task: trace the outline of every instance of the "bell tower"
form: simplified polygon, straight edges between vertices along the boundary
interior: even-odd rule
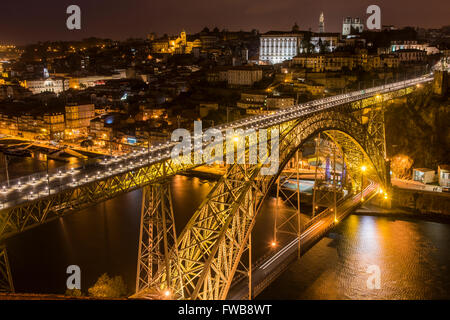
[[[324,19],[324,15],[322,11],[319,18],[319,33],[324,33],[325,31]]]

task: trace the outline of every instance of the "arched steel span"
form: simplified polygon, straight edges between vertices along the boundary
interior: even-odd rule
[[[259,175],[262,165],[250,165],[234,164],[229,167],[226,174],[214,187],[188,223],[176,241],[176,246],[171,251],[170,258],[165,261],[153,261],[152,265],[159,265],[160,269],[152,275],[145,274],[145,269],[138,269],[137,293],[144,297],[147,293],[163,292],[170,293],[174,298],[195,299],[225,299],[235,274],[241,271],[241,257],[246,248],[249,236],[264,199],[284,167],[294,154],[307,140],[320,132],[324,132],[331,137],[346,155],[349,170],[356,177],[363,157],[374,179],[385,185],[385,173],[384,152],[377,147],[375,136],[369,125],[364,122],[360,111],[358,117],[348,109],[341,108],[331,111],[318,113],[279,125],[280,135],[280,165],[277,174],[272,176]],[[149,257],[145,256],[143,261],[138,261],[138,265],[149,264]]]
[[[0,207],[0,241],[6,238],[59,217],[68,212],[85,208],[127,192],[141,188],[165,179],[170,176],[193,168],[194,165],[175,164],[172,160],[167,145],[157,158],[153,157],[151,161],[145,153],[135,156],[131,154],[117,162],[112,160],[100,168],[96,166],[92,168],[81,169],[75,174],[68,173],[62,178],[54,175],[48,180],[44,174],[38,172],[35,183],[27,183],[31,176],[21,178],[23,182],[22,187],[12,186],[7,190],[1,190],[2,200]],[[301,108],[301,113],[326,112],[344,105],[353,111],[358,110],[369,115],[374,106],[389,100],[407,95],[417,89],[416,83],[430,82],[429,77],[421,77],[404,82],[370,89],[366,93],[356,92],[344,95],[335,102],[316,100],[319,104],[312,103],[305,106],[300,105],[293,108]],[[285,117],[292,117],[292,113],[297,112],[287,108],[276,113],[268,120],[283,123]],[[241,123],[236,124],[232,123],[233,127],[243,127],[246,125]],[[368,116],[368,122],[374,122],[375,118]],[[50,190],[45,188],[50,179]],[[380,146],[380,138],[375,144]],[[77,183],[72,182],[72,177],[76,179]],[[58,179],[60,183],[52,186]],[[260,123],[266,120],[261,120],[255,120]],[[106,167],[113,170],[107,172]],[[29,198],[30,191],[33,196]],[[378,126],[370,126],[371,129]],[[383,124],[382,120],[377,122]]]
[[[112,159],[100,165],[108,165],[108,171],[98,166],[83,168],[74,174],[67,172],[62,177],[54,174],[50,179],[43,173],[20,178],[30,182],[2,190],[3,201],[0,205],[0,241],[8,237],[61,216],[65,213],[90,206],[138,188],[144,188],[141,233],[139,247],[137,287],[139,293],[150,287],[160,289],[163,278],[166,287],[181,297],[195,299],[214,297],[224,298],[233,275],[239,271],[239,260],[248,235],[248,231],[271,182],[259,176],[260,166],[231,166],[225,176],[215,187],[184,231],[179,241],[174,237],[175,248],[181,248],[180,254],[175,250],[168,251],[168,246],[175,229],[169,225],[174,222],[170,199],[156,200],[151,194],[167,194],[166,178],[194,167],[195,165],[178,165],[170,158],[169,144],[153,152],[130,154],[119,160]],[[386,183],[389,179],[381,155],[385,155],[384,138],[384,123],[382,113],[376,112],[378,104],[409,94],[422,84],[430,82],[433,77],[426,75],[418,78],[318,100],[284,109],[266,117],[253,117],[248,120],[229,123],[226,127],[245,128],[246,123],[255,124],[260,128],[266,128],[269,124],[282,128],[281,147],[290,143],[285,137],[299,122],[315,131],[323,131],[334,139],[348,155],[348,162],[353,164],[355,175],[358,161],[365,152],[369,164],[373,164],[373,174]],[[5,248],[0,248],[0,277],[5,278],[9,292],[13,290],[9,269]],[[359,111],[358,122],[350,121],[350,113]],[[292,139],[306,139],[305,132],[298,132],[297,137],[288,136]],[[180,271],[172,270],[172,265],[182,265]],[[158,252],[169,252],[170,257],[156,254]],[[153,243],[157,243],[166,248],[156,248]],[[356,140],[361,148],[354,147]],[[156,262],[155,268],[149,264]],[[161,272],[165,268],[171,272]],[[52,183],[59,179],[59,184]]]

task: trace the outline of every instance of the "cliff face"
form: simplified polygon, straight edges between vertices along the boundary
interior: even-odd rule
[[[403,102],[396,102],[387,107],[385,115],[387,152],[388,157],[392,158],[400,153],[412,158],[414,167],[427,167],[435,170],[439,164],[450,163],[450,101],[448,95],[443,97],[432,96],[431,88],[427,87],[409,96]]]

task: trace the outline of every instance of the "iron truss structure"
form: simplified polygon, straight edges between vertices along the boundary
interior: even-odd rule
[[[14,288],[8,258],[6,247],[0,247],[0,293],[3,292],[14,292]]]
[[[248,266],[240,260],[248,248],[251,231],[264,199],[284,167],[306,140],[319,133],[327,134],[345,154],[347,167],[355,189],[360,188],[359,169],[363,162],[368,166],[367,176],[387,187],[389,182],[385,158],[383,109],[387,101],[409,94],[414,90],[414,86],[361,100],[307,115],[267,128],[270,133],[277,129],[280,133],[279,156],[280,165],[277,174],[272,176],[264,176],[259,173],[268,159],[259,159],[258,164],[232,164],[227,167],[227,172],[216,184],[178,237],[176,235],[169,186],[165,181],[169,177],[197,166],[192,164],[187,165],[168,159],[110,176],[101,177],[89,183],[71,188],[0,211],[0,241],[8,237],[61,216],[68,212],[84,208],[139,188],[144,188],[143,195],[136,289],[136,296],[155,298],[168,297],[180,299],[225,299],[236,274],[248,274]],[[10,285],[9,292],[13,289],[6,252],[1,250],[0,257],[0,274]]]
[[[137,292],[136,296],[145,296],[145,292],[163,292],[167,296],[177,299],[226,299],[234,277],[248,273],[248,268],[242,260],[243,254],[247,250],[251,232],[262,204],[270,188],[277,180],[279,175],[288,162],[306,141],[320,132],[330,136],[346,157],[346,163],[356,189],[360,188],[360,168],[363,163],[368,167],[367,176],[388,188],[388,183],[384,144],[384,131],[381,124],[383,109],[382,105],[388,97],[382,97],[375,100],[363,108],[351,105],[345,105],[330,111],[315,114],[284,123],[276,127],[280,132],[280,142],[279,149],[280,165],[277,174],[272,176],[259,175],[265,159],[259,159],[258,165],[234,164],[229,166],[226,173],[214,187],[176,240],[176,247],[172,248],[170,257],[179,261],[170,265],[168,270],[165,266],[158,276],[148,282],[153,284],[147,288]]]

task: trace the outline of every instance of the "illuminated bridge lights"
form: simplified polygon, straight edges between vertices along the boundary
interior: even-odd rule
[[[108,174],[102,173],[96,170],[96,166],[92,167],[72,169],[63,173],[60,168],[57,173],[52,174],[48,177],[43,175],[39,177],[22,177],[21,181],[29,181],[32,183],[25,184],[18,182],[10,188],[3,186],[0,190],[5,196],[5,202],[9,202],[8,207],[14,207],[23,202],[23,193],[19,196],[17,193],[25,189],[26,194],[32,186],[36,191],[32,200],[41,191],[39,198],[48,196],[47,192],[43,193],[46,184],[50,183],[50,188],[55,194],[63,191],[75,185],[72,177],[77,179],[76,186],[80,187],[84,184],[90,183],[96,180],[107,179],[114,173],[130,171],[134,170],[136,167],[143,168],[144,163],[142,158],[135,158],[141,156],[148,157],[148,165],[154,165],[164,160],[170,160],[170,146],[177,144],[173,142],[167,141],[163,144],[161,143],[156,147],[153,146],[150,153],[144,148],[138,152],[135,150],[121,156],[115,156],[110,158],[106,157],[97,163],[97,165],[106,165],[117,164],[105,170]],[[272,114],[260,115],[242,120],[233,122],[216,127],[224,132],[229,128],[266,128],[276,125],[285,123],[303,116],[314,114],[318,114],[322,111],[350,102],[362,100],[373,97],[374,94],[379,95],[413,86],[420,88],[421,84],[432,80],[432,78],[421,77],[413,80],[404,81],[389,85],[376,87],[362,91],[358,91],[321,99],[279,110]],[[206,142],[197,144],[197,146],[205,146],[209,144]],[[403,90],[401,94],[406,94],[410,91]],[[154,172],[161,172],[156,174],[161,174],[163,170]],[[127,160],[132,160],[128,164]]]

